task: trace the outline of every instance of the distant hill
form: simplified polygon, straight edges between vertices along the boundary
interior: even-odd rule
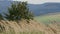
[[[36,17],[37,16],[42,15],[50,13],[60,12],[60,3],[46,3],[42,4],[28,4],[30,11],[32,11]],[[12,4],[10,3],[15,1],[13,1],[0,1],[0,13],[9,11],[6,9]]]
[[[37,5],[31,4],[29,6],[30,10],[34,12],[36,16],[37,15],[42,15],[50,13],[59,12],[60,12],[60,3],[46,3],[42,4],[35,4]]]

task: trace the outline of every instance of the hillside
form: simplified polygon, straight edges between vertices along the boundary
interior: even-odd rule
[[[41,16],[37,16],[33,18],[39,22],[42,22],[46,24],[48,24],[53,23],[50,21],[53,21],[60,22],[60,12],[56,12],[58,13],[49,13]]]
[[[60,7],[60,3],[52,3],[46,2],[48,3],[41,4],[37,4],[33,5],[35,4],[30,4],[29,7],[31,11],[33,11],[34,14],[38,16],[41,15],[48,14],[49,13],[53,13],[60,12],[60,8],[58,7]]]
[[[32,11],[33,12],[35,16],[46,15],[44,14],[53,13],[60,12],[60,3],[52,3],[46,2],[48,3],[40,4],[28,4],[28,6],[31,12]],[[0,13],[5,13],[3,12],[7,13],[8,9],[8,8],[11,4],[11,3],[15,1],[0,1]],[[15,2],[17,2],[16,0]]]
[[[38,23],[38,22],[34,20],[30,20],[30,23],[28,23],[24,20],[18,22],[18,23],[15,21],[2,21],[4,20],[0,21],[0,24],[3,28],[4,27],[5,30],[2,32],[0,32],[0,34],[60,34],[60,28],[59,30],[60,26],[59,27],[60,24],[56,23],[53,23],[48,25],[44,24],[41,22]],[[53,27],[53,25],[54,25],[54,26]],[[1,28],[1,27],[0,26],[0,28]],[[1,30],[0,29],[0,31],[1,31]]]

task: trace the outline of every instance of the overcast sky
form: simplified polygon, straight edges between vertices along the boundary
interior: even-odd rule
[[[60,4],[60,0],[12,0],[15,1],[28,1],[28,3],[33,4],[41,4],[47,2],[59,2]],[[0,0],[0,1],[1,1],[2,0]]]

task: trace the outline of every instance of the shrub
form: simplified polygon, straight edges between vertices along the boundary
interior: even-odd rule
[[[30,12],[27,4],[27,2],[16,2],[15,4],[15,2],[11,4],[11,7],[8,7],[8,10],[9,14],[5,14],[5,18],[8,20],[16,20],[27,19],[28,20],[33,19],[33,14],[32,16],[31,10]]]

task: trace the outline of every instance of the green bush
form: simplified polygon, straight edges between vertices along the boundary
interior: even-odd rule
[[[13,2],[11,5],[11,7],[8,7],[8,10],[9,14],[5,14],[5,18],[8,20],[16,20],[27,19],[28,20],[33,19],[33,14],[32,16],[31,10],[30,12],[27,4],[27,2],[15,2],[17,3]]]
[[[3,20],[3,17],[0,13],[0,20]]]

